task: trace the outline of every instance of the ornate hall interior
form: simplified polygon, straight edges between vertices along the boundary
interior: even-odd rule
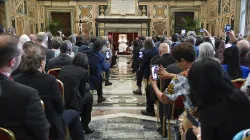
[[[119,46],[119,41],[121,33],[126,37],[128,47],[139,36],[162,36],[171,37],[171,35],[182,30],[179,26],[183,16],[198,22],[199,28],[203,28],[210,32],[212,36],[219,36],[227,24],[231,25],[232,30],[245,36],[250,34],[250,0],[0,0],[0,24],[4,27],[6,32],[15,32],[16,35],[29,34],[36,34],[39,32],[45,32],[53,25],[60,24],[60,31],[66,36],[74,34],[78,35],[83,34],[88,37],[95,36],[101,37],[104,36],[112,36],[116,46]],[[136,76],[128,62],[130,62],[130,55],[119,53],[117,60],[117,67],[111,69],[110,76],[110,81],[114,84],[110,86],[103,86],[103,93],[107,100],[102,103],[96,103],[97,95],[94,91],[94,102],[90,127],[97,129],[94,133],[84,136],[88,140],[107,140],[111,139],[118,140],[140,140],[163,139],[170,139],[164,138],[157,132],[158,118],[154,117],[145,116],[141,114],[141,110],[145,110],[146,106],[146,99],[145,90],[142,91],[142,95],[136,95],[132,92],[137,89],[136,82]],[[174,128],[172,124],[175,124],[175,120],[170,120],[171,139],[174,139]],[[142,89],[145,89],[146,82],[144,80]],[[156,104],[154,109],[158,110]]]

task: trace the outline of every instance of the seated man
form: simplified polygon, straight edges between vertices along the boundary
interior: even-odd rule
[[[70,43],[71,42],[66,40],[62,42],[60,49],[60,55],[56,57],[49,60],[48,69],[59,68],[63,67],[61,66],[71,65],[72,63],[72,59],[69,55],[71,51],[72,47],[72,44]]]
[[[92,48],[90,49],[79,49],[79,52],[83,52],[84,53],[88,56],[89,65],[90,69],[90,85],[91,89],[96,89],[97,91],[98,99],[98,103],[104,102],[106,99],[107,98],[103,97],[102,84],[103,79],[101,75],[101,71],[109,71],[110,67],[110,64],[105,62],[105,57],[100,51],[103,45],[103,42],[100,40],[96,40],[94,43]]]
[[[155,56],[152,60],[152,65],[156,65],[160,66],[161,65],[166,68],[169,65],[174,63],[176,61],[170,56],[170,52],[169,45],[166,43],[162,43],[161,45],[160,43],[159,50],[159,55]],[[146,90],[146,97],[147,105],[146,110],[142,110],[141,112],[143,115],[154,116],[155,116],[154,106],[154,102],[151,98],[150,94],[150,90]],[[160,82],[158,79],[158,86]]]
[[[0,96],[0,107],[1,105],[0,112],[1,112],[0,119],[0,126],[4,128],[9,129],[13,132],[17,140],[49,140],[49,129],[50,125],[46,119],[44,111],[43,111],[39,96],[38,95],[38,91],[34,89],[24,85],[14,82],[11,77],[9,77],[12,72],[19,66],[21,59],[22,46],[18,42],[18,38],[13,36],[7,35],[0,35]]]

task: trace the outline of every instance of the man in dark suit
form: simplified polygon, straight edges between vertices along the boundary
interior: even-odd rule
[[[166,68],[169,65],[175,63],[175,61],[170,55],[170,49],[168,44],[166,43],[161,43],[159,47],[159,55],[155,56],[152,60],[151,64],[160,66],[161,65]],[[150,95],[151,92],[149,91],[153,91],[151,86],[150,85],[147,87],[146,94],[146,99],[147,105],[146,110],[142,110],[141,113],[144,115],[151,116],[155,116],[154,106],[155,100],[152,99]],[[160,85],[160,81],[158,79],[158,85]],[[157,99],[157,97],[154,98]]]
[[[45,117],[45,113],[44,113],[37,90],[34,89],[21,84],[15,83],[9,75],[19,66],[21,59],[22,46],[18,42],[18,38],[13,36],[7,35],[1,35],[0,38],[0,99],[0,113],[1,111],[0,120],[0,126],[11,130],[14,134],[17,140],[49,140],[49,128],[50,126],[48,122]]]
[[[60,49],[60,55],[56,57],[49,60],[48,65],[48,69],[59,68],[63,67],[61,66],[71,65],[72,63],[72,59],[69,55],[71,51],[72,47],[72,43],[71,45],[70,41],[64,40],[66,41],[63,41],[61,46]]]
[[[141,85],[143,77],[147,79],[149,78],[150,74],[150,70],[149,66],[150,68],[151,59],[159,53],[157,48],[155,46],[154,48],[153,40],[151,39],[146,39],[144,45],[145,50],[144,50],[142,54],[143,54],[141,64],[139,69],[137,73],[137,83],[138,89],[132,92],[135,94],[142,95],[141,89]]]
[[[103,79],[101,75],[101,71],[109,71],[110,67],[110,64],[105,61],[106,58],[105,57],[100,51],[103,45],[103,42],[100,40],[96,40],[93,45],[92,49],[79,49],[79,52],[81,52],[85,53],[88,57],[90,69],[90,85],[91,89],[95,89],[97,90],[98,98],[98,103],[104,102],[106,99],[107,98],[103,97],[102,84]]]
[[[44,47],[45,48],[46,56],[46,63],[45,70],[47,73],[48,69],[48,62],[50,59],[55,57],[55,52],[49,49],[48,48],[48,44],[47,46],[48,40],[48,35],[44,32],[40,32],[36,35],[37,37],[37,44],[38,44]]]

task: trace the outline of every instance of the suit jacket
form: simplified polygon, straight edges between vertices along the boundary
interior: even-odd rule
[[[45,71],[47,72],[49,70],[48,65],[48,63],[50,59],[55,57],[55,52],[54,51],[47,48],[45,48],[46,58],[46,62]]]
[[[0,113],[1,111],[0,120],[0,126],[9,129],[14,133],[17,140],[48,140],[49,136],[49,128],[50,126],[48,122],[45,117],[45,114],[42,108],[39,96],[38,95],[38,91],[34,89],[24,85],[15,82],[11,80],[7,77],[1,74],[0,75]]]
[[[144,52],[143,50],[143,58],[141,64],[140,69],[142,72],[144,77],[147,78],[150,76],[150,67],[149,69],[151,61],[151,59],[155,56],[159,54],[157,53],[159,53],[157,48],[155,47],[153,47],[153,48],[145,50]]]
[[[157,58],[157,56],[152,59],[152,65],[161,65],[165,68],[169,65],[175,63],[175,61],[172,56],[168,53],[166,53],[161,56],[162,57]]]
[[[46,74],[41,73],[37,71],[38,72],[32,72],[22,73],[14,77],[13,77],[15,81],[20,83],[31,87],[37,90],[38,90],[40,98],[42,99],[45,105],[45,111],[47,120],[50,122],[51,126],[50,130],[50,134],[55,134],[51,137],[58,138],[60,138],[64,136],[64,132],[62,130],[62,126],[61,115],[64,110],[63,106],[63,102],[62,98],[61,93],[56,80],[53,76]]]
[[[57,57],[53,58],[49,60],[48,65],[48,69],[59,68],[63,67],[61,66],[71,65],[72,63],[72,58],[67,54],[61,54]]]
[[[81,111],[81,98],[84,96],[87,89],[84,87],[86,87],[86,83],[88,83],[88,71],[81,67],[73,65],[63,66],[62,68],[59,75],[58,79],[59,79],[63,82],[65,91],[64,90],[65,102],[65,108],[68,109],[73,109],[79,111]]]
[[[87,49],[83,50],[79,50],[79,52],[81,52],[85,53],[88,57],[89,64],[90,68],[90,85],[91,89],[96,89],[98,85],[102,83],[102,80],[101,71],[108,71],[110,68],[110,64],[105,61],[106,58],[105,57],[103,54],[97,51],[90,49]]]

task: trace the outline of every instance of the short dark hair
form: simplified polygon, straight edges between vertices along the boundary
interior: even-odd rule
[[[176,61],[180,62],[182,58],[183,60],[184,58],[184,60],[189,62],[193,62],[195,61],[196,53],[196,52],[193,45],[192,44],[187,42],[182,42],[184,43],[177,44],[174,48],[172,52],[172,55]]]
[[[195,46],[199,46],[200,44],[204,43],[204,39],[202,37],[198,36],[197,37],[196,41]]]
[[[103,42],[99,39],[97,39],[93,44],[93,50],[98,51],[100,51],[103,46]]]
[[[56,37],[52,39],[52,45],[54,49],[59,49],[61,47],[62,43],[62,41],[57,37]]]
[[[76,41],[75,45],[81,47],[83,45],[88,45],[88,43],[86,39],[83,35],[78,35],[80,36],[76,36]]]
[[[154,44],[153,43],[152,39],[148,38],[149,39],[146,39],[144,43],[144,48],[146,49],[148,49],[152,48]]]
[[[4,40],[2,41],[0,41],[0,67],[2,67],[6,65],[12,58],[15,58],[19,56],[21,52],[19,48],[18,49],[19,42],[19,38],[17,36],[11,35],[2,34],[1,36],[0,34],[0,38],[4,38]]]
[[[178,35],[174,34],[173,33],[172,37],[171,37],[173,42],[177,42],[178,40]]]
[[[63,40],[65,41],[62,41],[60,49],[61,53],[66,53],[70,52],[70,48],[71,49],[69,45],[69,42],[67,40]]]
[[[94,43],[97,39],[97,37],[96,36],[92,36],[90,40],[91,43]]]
[[[88,68],[88,58],[86,54],[82,52],[78,52],[75,56],[72,62],[73,65],[79,66],[87,70]]]
[[[161,44],[162,43],[167,39],[165,37],[161,37],[160,40]]]
[[[41,66],[41,62],[42,60],[46,60],[46,57],[45,48],[39,45],[35,44],[31,45],[33,46],[28,47],[25,51],[24,55],[22,56],[22,60],[19,67],[22,72],[33,72],[38,71],[38,70]]]
[[[23,50],[25,50],[31,46],[35,44],[34,42],[30,41],[26,42],[25,42],[23,46]]]

